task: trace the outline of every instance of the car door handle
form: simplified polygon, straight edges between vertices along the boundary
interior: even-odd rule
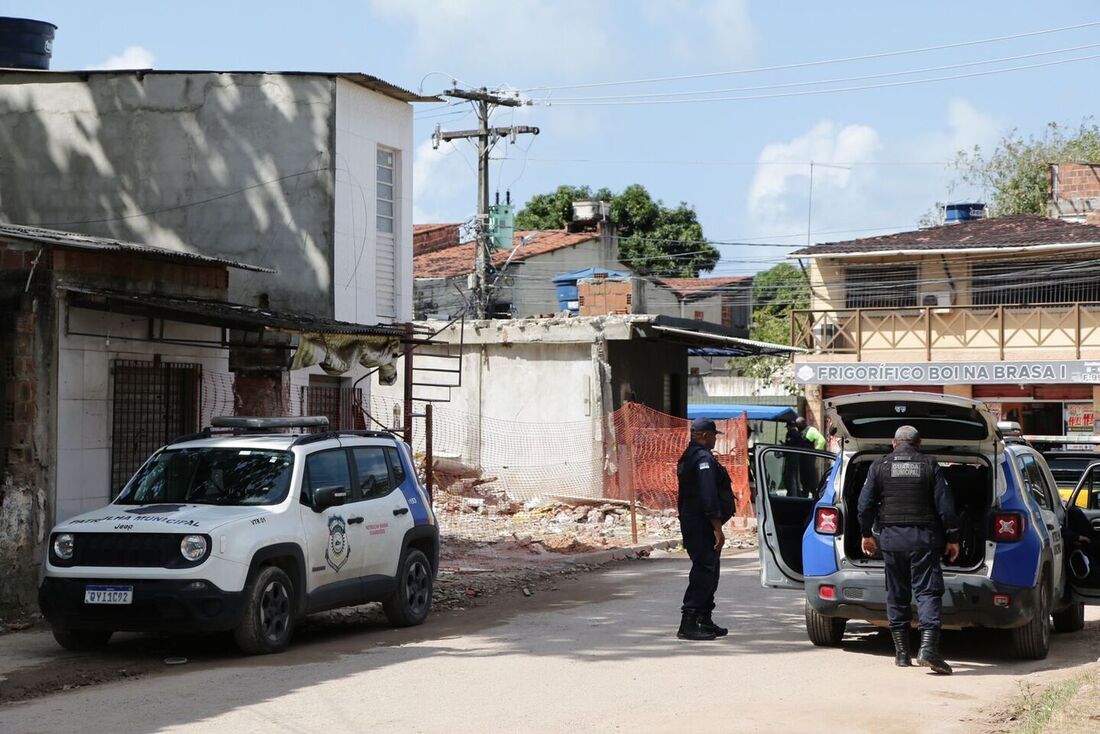
[[[406,514],[410,511],[406,506],[405,508],[399,508],[393,510],[393,515],[398,516]]]
[[[347,520],[349,525],[352,524],[358,524],[364,522],[364,517],[352,517]]]

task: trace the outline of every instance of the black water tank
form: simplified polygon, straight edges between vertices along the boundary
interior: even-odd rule
[[[54,24],[36,20],[5,17],[0,17],[0,68],[20,68],[42,70],[48,70],[52,53],[52,46],[56,28]]]

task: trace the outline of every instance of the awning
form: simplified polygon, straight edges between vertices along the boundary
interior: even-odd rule
[[[785,355],[807,351],[801,348],[753,340],[731,335],[730,330],[715,324],[659,316],[653,324],[646,327],[673,338],[697,349],[720,349],[728,356]]]
[[[796,411],[788,406],[755,405],[745,404],[689,404],[687,412],[689,419],[700,418],[708,418],[717,420],[735,418],[747,414],[748,420],[784,421],[793,420],[798,417]]]
[[[369,369],[378,368],[380,382],[391,385],[396,379],[396,360],[401,355],[403,343],[423,343],[423,339],[414,339],[402,326],[357,324],[320,317],[288,313],[211,299],[138,294],[81,286],[63,285],[58,288],[68,293],[70,305],[74,307],[155,318],[249,332],[273,331],[299,335],[291,369],[300,369],[316,365],[329,374],[343,374],[357,364]]]

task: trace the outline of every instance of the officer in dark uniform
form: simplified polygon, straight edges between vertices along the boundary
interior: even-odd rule
[[[921,636],[917,663],[941,674],[950,674],[952,669],[939,652],[942,600],[944,589],[940,556],[954,562],[959,553],[958,523],[951,494],[938,463],[920,453],[920,435],[914,427],[902,425],[895,433],[892,452],[876,461],[870,469],[859,498],[858,507],[863,552],[870,557],[881,547],[885,566],[888,620],[896,651],[896,665],[911,666],[908,638],[912,614],[911,600],[915,591]],[[877,543],[872,530],[877,524],[882,529]]]
[[[681,623],[677,637],[690,640],[711,640],[728,633],[727,629],[716,625],[713,620],[714,598],[719,581],[720,554],[725,542],[722,524],[733,515],[733,493],[729,475],[712,454],[718,432],[713,420],[698,417],[691,423],[691,441],[678,462],[678,509],[684,546],[692,562],[688,586],[683,599]]]

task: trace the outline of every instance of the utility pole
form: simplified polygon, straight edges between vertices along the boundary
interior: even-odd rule
[[[458,139],[476,139],[478,146],[478,193],[474,279],[473,288],[477,319],[484,319],[488,317],[492,297],[489,279],[492,246],[489,228],[489,163],[491,149],[500,138],[508,137],[514,142],[519,134],[539,134],[539,128],[528,126],[489,127],[490,116],[494,106],[518,107],[526,103],[517,97],[506,97],[483,88],[475,91],[455,89],[442,93],[446,96],[469,100],[473,105],[478,118],[478,128],[474,130],[441,131],[438,126],[433,136],[433,144],[437,149],[440,142],[447,142]]]

